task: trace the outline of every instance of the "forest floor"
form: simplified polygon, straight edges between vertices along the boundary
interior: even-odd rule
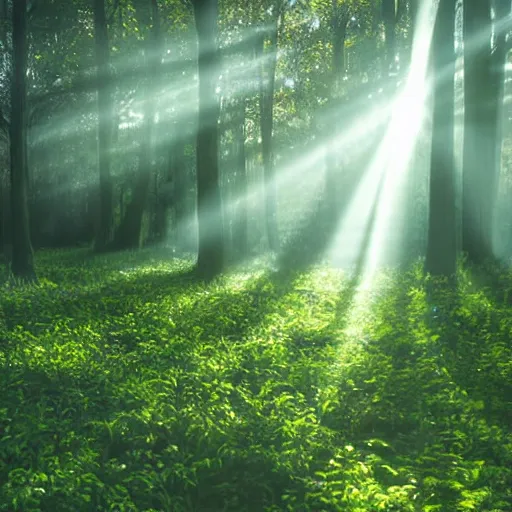
[[[41,251],[36,257],[41,283],[36,287],[0,288],[0,511],[153,511],[186,512],[341,511],[450,511],[511,512],[512,504],[512,274],[495,275],[499,286],[476,286],[469,270],[461,271],[457,290],[441,293],[434,304],[427,299],[425,280],[417,268],[405,273],[388,273],[369,291],[360,290],[355,281],[337,271],[317,268],[301,273],[266,272],[263,266],[229,274],[207,285],[193,278],[190,261],[170,260],[152,251],[93,257],[82,251]]]

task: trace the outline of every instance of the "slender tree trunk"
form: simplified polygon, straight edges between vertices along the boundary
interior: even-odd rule
[[[479,263],[492,256],[492,222],[493,200],[497,170],[496,130],[497,124],[497,91],[493,83],[491,71],[492,64],[491,47],[492,29],[490,0],[466,1],[463,8],[465,65],[464,66],[464,131],[463,154],[463,225],[462,246],[471,262]]]
[[[113,247],[118,250],[133,249],[140,248],[143,242],[143,235],[142,230],[144,211],[145,211],[151,178],[151,158],[150,149],[152,137],[152,132],[153,116],[150,108],[146,108],[143,130],[143,139],[141,143],[139,155],[138,170],[136,178],[132,188],[132,195],[130,201],[126,206],[125,212],[117,229],[115,235],[113,242]]]
[[[105,0],[94,0],[95,49],[96,55],[97,74],[98,130],[98,152],[99,174],[99,203],[95,247],[95,251],[103,251],[107,249],[113,238],[113,187],[110,168],[111,164],[112,127],[114,116],[114,109],[111,89],[112,85],[111,81],[108,33],[105,11]]]
[[[455,275],[457,258],[456,249],[455,167],[454,156],[454,86],[455,64],[454,37],[456,0],[440,0],[434,31],[432,49],[432,61],[434,92],[433,96],[433,121],[431,159],[429,214],[427,252],[425,271],[433,275],[444,276]]]
[[[160,54],[161,48],[160,21],[157,0],[150,0],[150,4],[152,16],[152,29],[146,41],[146,64],[148,72],[145,95],[145,116],[143,129],[144,133],[139,155],[139,167],[136,181],[133,188],[132,198],[126,209],[126,212],[115,234],[114,245],[116,249],[137,249],[143,244],[143,235],[142,230],[144,213],[146,208],[152,173],[152,161],[153,133],[156,105],[154,85],[159,83]]]
[[[425,176],[418,170],[422,169],[422,158],[418,156],[424,141],[423,137],[419,136],[413,142],[413,146],[409,162],[409,169],[405,177],[405,190],[404,205],[403,209],[404,213],[404,224],[403,231],[404,235],[401,238],[401,262],[405,264],[409,264],[425,252],[421,247],[420,240],[422,230],[419,211],[421,202],[417,200],[419,192],[422,188],[422,183]],[[409,0],[408,4],[410,25],[408,37],[408,43],[410,46],[407,63],[403,63],[410,71],[412,66],[413,50],[418,23],[418,17],[419,9],[418,0]]]
[[[233,228],[233,244],[237,258],[244,258],[248,252],[248,235],[247,192],[247,179],[246,162],[245,139],[246,103],[244,98],[237,102],[236,106],[238,111],[234,120],[233,131],[235,150],[236,167],[235,176],[235,189],[236,201],[234,209]]]
[[[3,170],[0,170],[0,196],[1,200],[0,205],[0,248],[2,252],[6,244],[5,233],[5,207],[4,201],[5,195],[5,188],[4,183]]]
[[[2,244],[1,248],[3,252],[6,262],[10,264],[12,256],[12,231],[10,191],[10,186],[9,182],[10,174],[6,169],[5,174],[2,178],[2,190],[0,198],[2,202],[2,224],[1,228],[2,232]]]
[[[273,150],[273,114],[275,79],[275,73],[277,62],[277,53],[279,18],[276,16],[272,26],[269,30],[267,36],[261,39],[261,56],[265,57],[260,63],[260,93],[259,97],[260,109],[261,137],[265,192],[265,221],[269,247],[271,251],[279,251],[279,238],[277,212],[277,185],[275,177],[275,166]],[[268,36],[268,46],[265,50],[265,41]]]
[[[26,126],[27,122],[26,111],[26,80],[28,48],[27,35],[27,0],[17,0],[13,5],[12,13],[13,47],[13,74],[11,86],[11,120],[10,143],[11,175],[12,248],[11,270],[14,277],[32,281],[36,279],[33,258],[33,252],[30,237],[28,199],[27,167],[26,154],[27,135]]]
[[[341,104],[341,87],[343,78],[345,71],[345,46],[348,22],[349,20],[349,11],[345,7],[344,12],[340,12],[341,7],[338,4],[336,0],[332,1],[332,34],[333,40],[332,63],[332,76],[330,104],[333,111],[340,110]],[[325,165],[325,205],[326,223],[337,222],[337,207],[339,202],[338,171],[339,161],[338,156],[339,152],[337,143],[335,142],[326,146]],[[333,134],[337,134],[340,128],[337,115],[332,123],[328,122],[324,124],[324,136],[327,141],[332,138]]]
[[[215,92],[219,67],[219,61],[217,37],[218,27],[218,0],[193,0],[194,11],[198,41],[199,108],[199,114],[196,151],[197,155],[197,204],[198,226],[198,250],[197,271],[206,278],[212,278],[222,271],[224,263],[224,251],[222,205],[219,180],[218,148],[219,142],[218,124],[220,104]]]
[[[508,18],[511,14],[512,6],[510,0],[495,0],[494,5],[495,16],[494,17],[494,44],[491,59],[491,84],[493,92],[492,97],[492,107],[495,118],[494,129],[492,135],[494,141],[495,153],[495,165],[494,180],[491,200],[493,205],[497,203],[502,161],[503,131],[504,123],[504,104],[507,56],[509,52],[507,38],[508,28],[507,24]],[[495,225],[494,220],[496,212],[493,207],[491,221],[491,237],[495,232]],[[493,247],[493,239],[491,239],[491,250]]]
[[[170,166],[170,170],[174,184],[173,190],[174,222],[174,227],[176,244],[178,248],[184,251],[191,251],[190,244],[191,237],[188,228],[188,220],[187,198],[189,197],[190,181],[185,159],[185,154],[186,148],[190,143],[190,134],[187,133],[185,136],[176,134],[176,138],[171,148]]]
[[[185,155],[185,148],[188,137],[181,134],[174,128],[170,138],[171,142],[168,150],[167,163],[167,170],[164,177],[164,182],[161,187],[157,215],[157,223],[160,242],[166,240],[170,234],[170,222],[171,209],[174,209],[174,226],[175,238],[174,243],[180,249],[184,249],[184,241],[186,238],[186,230],[184,226],[186,219],[186,199],[187,193]]]

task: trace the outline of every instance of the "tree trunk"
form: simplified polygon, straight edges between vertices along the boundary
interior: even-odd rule
[[[339,111],[341,104],[341,87],[343,78],[345,71],[345,46],[348,22],[350,18],[348,10],[344,12],[340,12],[341,7],[333,0],[332,7],[332,35],[333,39],[332,62],[332,79],[330,97],[330,103],[332,111]],[[325,159],[325,195],[326,199],[325,204],[325,221],[330,224],[337,221],[337,208],[339,201],[338,179],[337,179],[339,159],[338,158],[338,144],[335,142],[331,144],[327,144]],[[324,124],[324,136],[327,141],[332,138],[333,134],[338,134],[340,126],[337,120],[339,116],[335,116],[333,122],[328,122]]]
[[[492,222],[493,200],[497,170],[496,130],[497,126],[497,89],[493,85],[491,69],[492,65],[491,50],[492,27],[491,18],[491,0],[466,1],[463,8],[465,66],[464,67],[464,131],[463,154],[463,223],[462,246],[471,262],[480,263],[492,255]]]
[[[188,144],[194,145],[189,140],[190,135],[188,134],[183,138],[178,138],[173,146],[174,150],[174,156],[172,170],[172,175],[174,182],[173,196],[175,237],[177,247],[183,251],[191,251],[191,237],[188,228],[188,223],[190,214],[187,207],[187,200],[191,183],[186,164],[185,157],[186,148]]]
[[[159,241],[164,242],[170,236],[170,221],[171,209],[174,209],[174,216],[175,244],[178,248],[183,249],[183,241],[185,238],[183,224],[186,219],[185,199],[187,192],[186,180],[184,176],[186,169],[184,159],[185,153],[186,137],[174,128],[170,136],[171,142],[169,146],[167,158],[167,170],[164,177],[164,181],[160,188],[157,215],[157,229]]]
[[[455,23],[455,0],[440,0],[433,36],[432,53],[432,64],[434,89],[433,96],[433,119],[430,182],[429,214],[427,252],[425,271],[433,275],[450,277],[455,274],[457,257],[456,250],[455,170],[454,153],[454,87],[455,65],[454,37]]]
[[[137,176],[132,189],[132,196],[130,201],[126,206],[125,212],[117,229],[115,235],[112,246],[117,250],[134,249],[140,248],[142,244],[142,225],[143,217],[146,205],[151,177],[151,158],[150,153],[151,137],[153,117],[147,108],[144,123],[144,139],[141,143]]]
[[[493,91],[492,98],[492,107],[495,120],[493,125],[492,140],[494,140],[495,154],[495,161],[494,180],[491,200],[493,205],[497,203],[502,161],[503,131],[504,121],[504,104],[506,73],[506,67],[508,51],[507,32],[505,25],[512,11],[512,6],[510,0],[495,0],[494,5],[495,16],[494,17],[494,45],[491,60],[491,86]],[[493,209],[491,219],[491,237],[495,232],[495,225],[494,220],[496,211]],[[493,247],[491,238],[491,250]]]
[[[143,235],[142,230],[144,213],[146,208],[152,173],[152,153],[153,133],[156,105],[155,97],[157,92],[150,85],[159,83],[160,54],[161,50],[160,23],[157,0],[150,0],[152,17],[152,30],[146,42],[146,64],[148,72],[145,95],[145,104],[144,135],[139,156],[139,167],[136,181],[133,188],[131,201],[126,208],[126,212],[116,232],[113,246],[117,249],[137,249],[143,244]]]
[[[0,249],[3,253],[4,248],[7,243],[5,229],[6,207],[5,202],[6,188],[4,182],[4,171],[0,169]]]
[[[235,117],[233,127],[233,133],[235,149],[236,168],[235,175],[235,193],[236,197],[234,210],[232,238],[236,256],[239,260],[247,256],[248,248],[247,182],[245,139],[246,103],[243,97],[236,106],[238,110]]]
[[[6,169],[1,179],[1,194],[0,196],[2,213],[1,224],[0,228],[2,232],[2,243],[1,247],[6,263],[10,264],[12,253],[12,237],[11,233],[12,231],[11,210],[10,191],[10,187],[8,182],[10,174]]]
[[[27,33],[27,21],[26,17],[27,5],[26,0],[17,0],[13,5],[12,13],[13,47],[13,74],[11,86],[11,120],[10,143],[11,173],[11,201],[12,223],[12,253],[11,270],[14,277],[31,281],[36,280],[33,258],[33,252],[30,237],[28,199],[28,177],[26,155],[27,134],[26,127],[26,83],[28,50]]]
[[[198,250],[197,271],[206,278],[212,278],[222,271],[224,263],[224,250],[222,208],[219,180],[218,147],[219,143],[218,123],[220,104],[215,92],[219,67],[219,61],[217,37],[218,27],[218,0],[193,0],[194,11],[198,41],[199,108],[199,113],[196,152],[197,156],[197,204],[198,226]]]
[[[269,247],[271,251],[279,251],[279,238],[277,214],[277,185],[275,177],[275,166],[273,150],[273,112],[275,81],[275,73],[277,62],[277,51],[279,19],[276,15],[272,26],[268,32],[267,37],[263,37],[260,41],[260,55],[267,58],[262,59],[260,66],[259,93],[261,138],[265,191],[265,221]],[[265,41],[268,37],[268,46],[265,50]]]
[[[95,247],[95,251],[103,251],[107,249],[112,240],[113,234],[113,187],[110,168],[111,164],[112,124],[114,117],[114,108],[111,87],[112,87],[109,58],[109,47],[107,23],[105,12],[105,0],[94,0],[94,11],[95,45],[97,73],[98,130],[99,193],[99,203]]]

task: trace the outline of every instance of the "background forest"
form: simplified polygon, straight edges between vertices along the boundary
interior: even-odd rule
[[[179,512],[458,511],[507,512],[512,511],[512,276],[510,62],[512,0],[0,0],[0,390],[0,511],[162,511]]]

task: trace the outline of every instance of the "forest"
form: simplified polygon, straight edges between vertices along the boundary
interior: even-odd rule
[[[512,0],[0,0],[0,512],[512,512]]]

